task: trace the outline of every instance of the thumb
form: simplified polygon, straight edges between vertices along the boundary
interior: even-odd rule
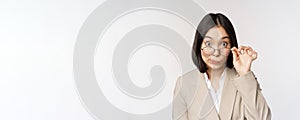
[[[232,47],[234,48],[231,48],[231,50],[233,54],[233,61],[236,61],[238,56],[237,54],[238,50],[236,47]]]

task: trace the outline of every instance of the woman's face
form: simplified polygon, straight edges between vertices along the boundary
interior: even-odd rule
[[[209,30],[204,37],[203,41],[201,45],[201,56],[204,61],[209,69],[215,70],[225,68],[226,66],[227,59],[230,52],[230,40],[228,35],[224,28],[220,26],[217,26],[210,29]]]

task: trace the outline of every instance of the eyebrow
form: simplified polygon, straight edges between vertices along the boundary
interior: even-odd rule
[[[229,36],[225,36],[220,39],[224,39],[228,38],[229,40]],[[205,36],[204,38],[206,38],[213,39],[213,38],[209,36]]]

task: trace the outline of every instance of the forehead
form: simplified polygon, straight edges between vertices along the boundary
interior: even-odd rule
[[[217,27],[214,27],[210,29],[209,29],[204,38],[211,38],[215,40],[219,40],[223,38],[224,37],[228,37],[228,35],[226,31],[223,27],[219,26],[215,26]]]

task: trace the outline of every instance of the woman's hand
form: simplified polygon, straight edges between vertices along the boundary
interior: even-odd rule
[[[243,46],[238,47],[240,48],[233,47],[231,50],[233,54],[233,63],[236,70],[240,76],[244,75],[248,72],[249,72],[251,67],[252,61],[255,61],[253,60],[257,59],[257,52],[255,52],[251,47]]]

